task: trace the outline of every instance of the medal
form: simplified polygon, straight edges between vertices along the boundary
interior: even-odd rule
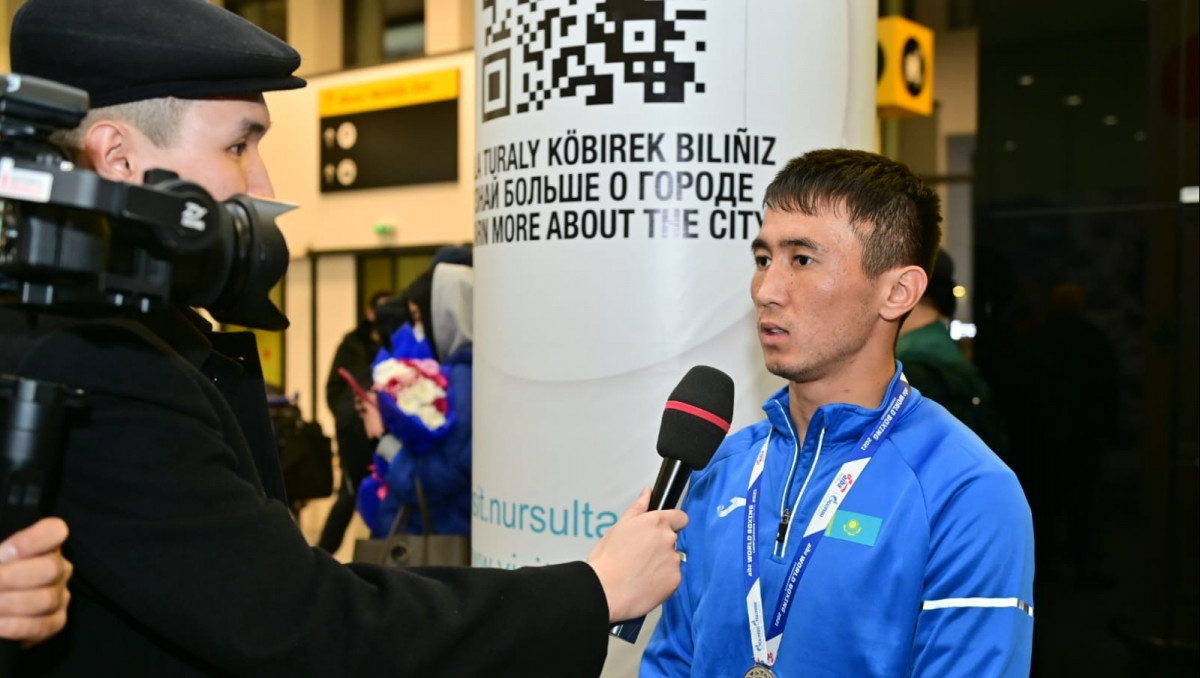
[[[744,674],[743,678],[776,678],[776,674],[768,667],[757,663]]]

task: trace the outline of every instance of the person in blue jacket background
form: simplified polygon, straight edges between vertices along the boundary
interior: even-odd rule
[[[416,506],[417,498],[414,478],[419,478],[429,509],[431,526],[424,525],[418,511],[413,510],[408,524],[397,528],[403,533],[470,534],[473,334],[473,269],[462,264],[435,263],[427,295],[414,293],[409,299],[417,306],[436,358],[449,382],[447,393],[452,420],[447,432],[427,445],[414,445],[401,439],[399,448],[389,461],[385,478],[389,490],[379,508],[375,524],[386,532],[402,505]]]
[[[766,190],[764,223],[752,246],[755,269],[751,289],[766,368],[788,384],[764,403],[766,419],[729,436],[706,468],[694,474],[683,507],[692,520],[677,541],[684,558],[682,585],[669,600],[643,657],[641,676],[847,677],[891,676],[1025,676],[1029,673],[1033,623],[1033,537],[1030,510],[1016,477],[970,429],[907,384],[894,354],[899,327],[924,293],[941,235],[938,197],[903,165],[869,152],[836,149],[813,151],[788,163]]]

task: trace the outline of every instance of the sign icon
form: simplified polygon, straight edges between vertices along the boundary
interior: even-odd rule
[[[347,158],[340,161],[337,166],[337,180],[343,186],[349,186],[354,183],[358,173],[357,164],[352,160]]]
[[[356,144],[358,133],[357,127],[351,121],[345,121],[340,124],[337,129],[336,136],[337,143],[340,148],[344,150],[348,150]]]
[[[933,110],[934,66],[934,35],[932,30],[900,16],[886,16],[878,19],[877,76],[876,101],[880,116],[886,118],[898,118],[916,115],[931,115]]]
[[[910,38],[905,44],[903,59],[903,75],[906,88],[911,95],[917,96],[922,92],[925,82],[925,58],[919,43],[914,39]]]

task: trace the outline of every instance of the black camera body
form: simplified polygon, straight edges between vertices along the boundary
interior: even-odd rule
[[[83,91],[46,80],[6,74],[0,97],[0,303],[89,315],[117,312],[122,308],[144,313],[168,303],[205,308],[219,321],[272,330],[286,329],[287,320],[267,296],[286,270],[289,251],[273,219],[291,206],[239,195],[219,204],[201,187],[164,170],[149,170],[141,185],[110,181],[77,166],[49,139],[54,130],[75,128],[87,113],[88,99]]]

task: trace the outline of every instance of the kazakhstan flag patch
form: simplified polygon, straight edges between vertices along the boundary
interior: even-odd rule
[[[880,518],[847,511],[839,510],[829,524],[825,532],[825,536],[873,547],[877,539],[882,523]]]

